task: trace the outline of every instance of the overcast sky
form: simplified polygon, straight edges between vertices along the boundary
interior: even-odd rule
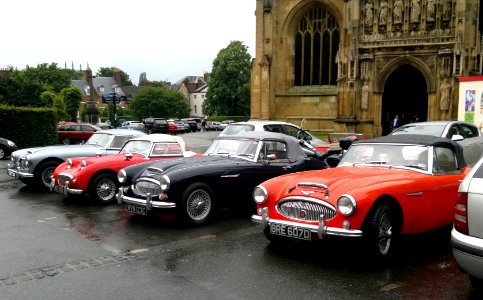
[[[63,68],[66,63],[68,68],[85,69],[88,63],[94,73],[102,67],[118,67],[129,75],[134,84],[138,84],[140,73],[145,72],[148,80],[169,81],[173,83],[187,75],[200,75],[211,70],[212,63],[219,51],[227,46],[231,41],[238,40],[248,47],[248,51],[253,58],[255,54],[255,12],[256,0],[138,0],[134,1],[122,0],[86,0],[82,1],[60,0],[16,0],[14,1],[2,1],[0,23],[1,33],[0,68],[11,66],[24,70],[26,65],[33,66],[42,63],[56,63]]]

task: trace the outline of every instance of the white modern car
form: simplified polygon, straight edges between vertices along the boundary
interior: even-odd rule
[[[454,140],[460,140],[477,137],[481,136],[482,134],[478,127],[473,124],[461,121],[429,121],[427,122],[417,122],[406,124],[394,130],[390,135],[413,134],[420,134],[429,135],[448,138]]]
[[[451,243],[454,257],[463,271],[467,273],[472,284],[475,288],[483,290],[483,157],[460,184],[458,192],[458,202],[455,208],[454,225],[451,234]]]
[[[307,131],[300,127],[291,123],[280,121],[270,121],[255,121],[237,122],[228,124],[224,130],[220,134],[220,136],[227,135],[232,135],[234,134],[252,131],[265,131],[282,133],[288,135],[292,136],[300,140],[301,139],[307,141],[319,151],[326,151],[330,148],[337,147],[339,146],[338,142],[332,145],[327,142],[320,139],[314,136]]]
[[[123,122],[120,128],[125,129],[132,129],[137,130],[144,131],[145,125],[140,121],[126,121],[124,122]]]

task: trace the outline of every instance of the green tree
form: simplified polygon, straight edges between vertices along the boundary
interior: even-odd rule
[[[208,115],[218,115],[241,116],[249,115],[250,111],[250,66],[251,57],[247,50],[247,46],[243,45],[241,41],[232,41],[228,46],[220,51],[214,61],[208,82],[208,89],[205,100],[203,104],[203,112]]]
[[[141,90],[130,102],[129,107],[132,115],[136,118],[140,120],[150,117],[166,117],[181,118],[189,116],[190,109],[186,98],[180,93],[176,91],[155,87],[149,87]]]
[[[58,68],[55,63],[50,64],[40,64],[36,67],[28,67],[24,70],[16,70],[10,69],[9,76],[0,79],[0,103],[15,106],[48,107],[52,105],[42,100],[40,96],[43,92],[50,91],[58,94],[64,88],[70,86],[70,80],[75,77],[75,71]]]
[[[129,77],[129,75],[120,69],[116,67],[101,67],[97,73],[96,72],[96,76],[103,77],[113,77],[114,75],[114,71],[117,70],[120,72],[121,85],[124,86],[132,86],[133,84]]]
[[[65,110],[71,121],[77,121],[77,113],[79,109],[82,99],[82,94],[78,87],[71,86],[71,87],[64,88],[61,92],[62,97],[65,104]]]

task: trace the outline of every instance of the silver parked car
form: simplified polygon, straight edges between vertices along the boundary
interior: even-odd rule
[[[144,135],[145,133],[137,130],[121,129],[110,129],[96,132],[89,138],[85,144],[75,145],[67,145],[51,146],[21,149],[16,151],[11,154],[11,162],[7,167],[7,174],[12,177],[17,178],[25,184],[45,189],[49,189],[53,172],[56,167],[69,158],[74,157],[89,157],[98,155],[105,156],[103,155],[117,154],[128,139]]]
[[[483,290],[483,157],[460,184],[458,192],[458,202],[455,208],[454,225],[451,234],[451,241],[454,257],[463,271],[468,274],[470,280],[473,286],[479,289]]]

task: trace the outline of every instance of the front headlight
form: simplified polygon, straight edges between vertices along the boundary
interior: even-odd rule
[[[22,158],[19,161],[19,167],[23,169],[28,169],[29,165],[30,167],[31,161],[31,160],[29,156],[26,156]]]
[[[351,216],[356,210],[357,205],[355,200],[352,196],[348,195],[343,195],[338,199],[337,203],[337,207],[341,214],[345,216]]]
[[[268,193],[266,189],[262,186],[258,186],[254,189],[253,193],[253,197],[254,201],[258,204],[262,204],[266,201],[268,197]]]
[[[67,169],[70,169],[71,168],[73,163],[72,160],[73,159],[68,159],[67,162]]]
[[[117,176],[118,181],[122,184],[123,183],[126,181],[127,177],[127,175],[125,171],[123,170],[125,169],[121,169],[118,173]]]
[[[12,147],[15,147],[17,145],[15,143],[9,140],[7,140],[7,144]]]
[[[168,176],[164,175],[163,174],[160,178],[159,183],[160,181],[160,187],[162,191],[165,191],[169,189],[170,185],[170,180]]]
[[[80,166],[81,169],[85,168],[87,165],[86,161],[84,160],[82,160]]]

